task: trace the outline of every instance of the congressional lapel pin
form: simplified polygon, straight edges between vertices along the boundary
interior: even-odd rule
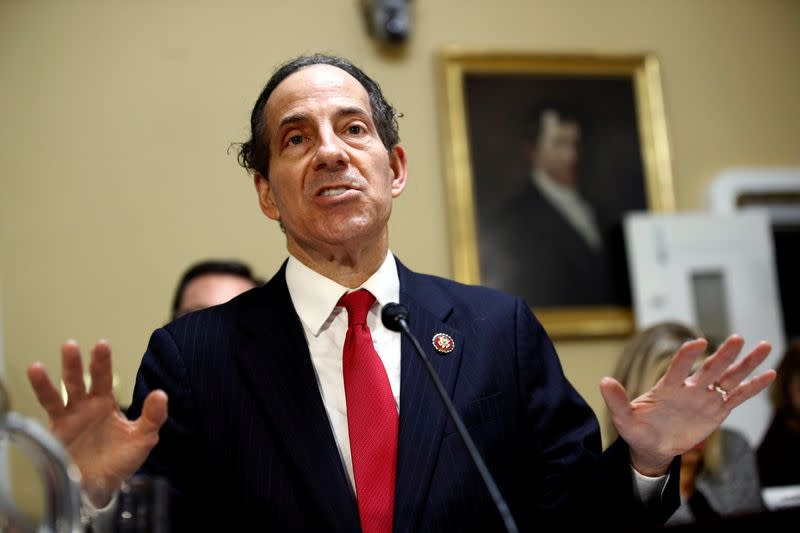
[[[438,333],[433,336],[432,341],[433,347],[439,352],[443,354],[447,354],[451,353],[454,349],[455,345],[453,338],[448,335],[444,333]]]

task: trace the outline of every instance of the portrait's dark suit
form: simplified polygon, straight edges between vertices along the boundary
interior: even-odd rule
[[[617,233],[602,231],[611,225],[601,213],[596,213],[598,225],[605,241],[600,249],[593,249],[566,218],[530,183],[500,209],[480,220],[480,263],[482,280],[487,285],[522,296],[533,307],[548,307],[625,304],[626,293],[619,283],[615,272],[624,266],[613,253],[622,252]]]
[[[175,514],[184,526],[192,520],[202,529],[227,518],[246,521],[259,531],[359,531],[358,512],[322,401],[301,324],[293,308],[282,270],[264,286],[241,295],[227,304],[190,314],[155,332],[141,364],[130,414],[138,417],[145,394],[158,387],[169,394],[169,418],[160,433],[160,440],[142,469],[146,474],[167,476],[176,496]],[[620,440],[602,455],[597,421],[586,403],[566,381],[550,341],[523,301],[489,289],[465,286],[439,278],[412,273],[398,262],[402,302],[410,311],[410,325],[450,394],[523,531],[546,519],[641,520],[645,509],[634,501],[627,446]],[[394,531],[496,531],[503,526],[483,485],[410,343],[402,339],[400,418]],[[663,500],[649,516],[662,522],[678,504],[675,470]],[[430,338],[442,331],[455,339],[455,351],[444,356],[432,348]]]

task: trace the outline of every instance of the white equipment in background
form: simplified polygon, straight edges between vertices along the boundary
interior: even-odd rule
[[[716,215],[708,214],[659,214],[635,213],[627,216],[625,222],[626,244],[637,328],[641,329],[665,320],[675,320],[698,326],[712,342],[719,342],[735,331],[746,339],[744,351],[749,351],[761,340],[769,340],[774,348],[771,355],[755,373],[774,366],[785,348],[769,218],[765,213],[756,213]],[[737,429],[745,435],[753,447],[757,447],[770,422],[771,408],[766,394],[762,393],[739,407],[726,420],[723,425]]]
[[[714,213],[729,214],[756,209],[766,211],[774,223],[800,222],[800,168],[783,168],[775,169],[754,168],[750,169],[732,169],[724,171],[715,177],[709,185],[708,200],[709,209]]]
[[[767,169],[752,168],[748,169],[733,169],[722,172],[711,183],[708,193],[708,204],[711,211],[720,214],[744,213],[757,211],[765,213],[769,218],[771,226],[783,320],[784,338],[787,342],[795,337],[800,337],[800,247],[800,168],[787,168]]]

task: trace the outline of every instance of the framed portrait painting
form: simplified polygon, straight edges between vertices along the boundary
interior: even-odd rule
[[[674,207],[670,159],[657,59],[649,55],[617,56],[482,52],[447,49],[440,58],[443,77],[445,152],[454,278],[465,283],[479,283],[524,297],[553,338],[627,335],[634,327],[622,222],[628,211],[671,211]]]

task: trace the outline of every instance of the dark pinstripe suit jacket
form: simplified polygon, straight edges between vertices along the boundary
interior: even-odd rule
[[[291,302],[282,269],[264,286],[246,293],[223,305],[193,313],[154,332],[139,371],[130,416],[138,416],[146,393],[159,387],[169,394],[169,418],[160,433],[160,440],[143,467],[144,473],[167,477],[175,493],[173,515],[179,525],[206,530],[215,522],[246,521],[258,530],[359,531],[358,514],[320,395],[301,324]],[[627,446],[621,440],[602,454],[598,425],[593,412],[565,379],[550,340],[522,300],[486,288],[466,286],[440,278],[413,273],[398,262],[402,303],[409,308],[411,329],[428,349],[428,356],[455,403],[523,531],[542,520],[664,520],[678,504],[677,483],[671,483],[660,505],[647,511],[633,500]],[[503,527],[481,481],[413,349],[404,338],[402,345],[400,418],[394,531],[493,531]],[[441,331],[455,339],[455,350],[447,355],[438,354],[426,340]]]

